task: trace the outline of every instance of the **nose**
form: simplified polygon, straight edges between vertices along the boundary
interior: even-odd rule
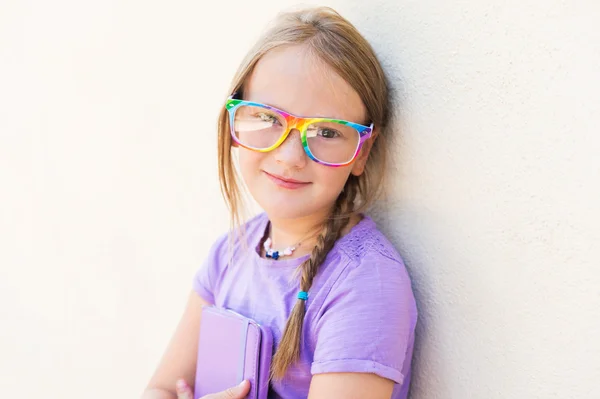
[[[292,128],[285,140],[279,147],[274,150],[274,155],[275,159],[278,163],[283,164],[288,167],[301,168],[305,166],[307,161],[307,157],[302,144],[300,131],[296,128]]]

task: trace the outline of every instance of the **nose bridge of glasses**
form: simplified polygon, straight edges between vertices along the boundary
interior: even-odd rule
[[[283,132],[279,142],[279,146],[285,142],[289,143],[292,142],[292,145],[296,146],[295,142],[301,143],[301,136],[302,132],[306,125],[308,121],[306,118],[296,117],[292,115],[287,115],[286,120],[286,126]],[[298,133],[297,136],[292,133],[295,129]],[[290,141],[290,136],[294,137]]]
[[[309,118],[296,117],[291,115],[289,115],[287,119],[287,124],[286,133],[288,134],[294,129],[299,130],[297,131],[302,132],[305,127],[310,120]]]

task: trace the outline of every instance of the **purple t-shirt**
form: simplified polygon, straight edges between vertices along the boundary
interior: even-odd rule
[[[417,310],[409,276],[401,257],[369,216],[365,216],[347,235],[339,239],[322,264],[310,290],[303,327],[303,340],[299,362],[291,366],[282,380],[273,383],[270,397],[286,399],[307,399],[312,374],[335,372],[361,372],[374,373],[395,382],[392,399],[405,399],[408,394]],[[246,222],[247,243],[236,241],[230,249],[227,234],[222,235],[212,246],[204,263],[195,276],[193,288],[203,299],[218,306],[231,309],[269,327],[273,333],[275,350],[279,345],[285,324],[297,299],[299,280],[293,276],[296,269],[309,255],[293,259],[282,258],[275,260],[260,257],[259,244],[270,222],[264,212]]]

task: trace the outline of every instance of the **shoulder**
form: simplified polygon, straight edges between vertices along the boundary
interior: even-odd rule
[[[416,313],[416,308],[411,279],[402,257],[391,242],[378,228],[374,220],[365,215],[363,219],[345,236],[339,239],[334,248],[337,255],[345,266],[339,273],[329,295],[329,300],[334,300],[341,295],[347,295],[366,306],[383,305],[381,306],[400,305]]]
[[[267,214],[262,212],[249,219],[236,229],[229,231],[227,238],[233,251],[233,256],[245,256],[257,246],[264,235],[266,226],[269,221]]]
[[[210,246],[208,253],[205,257],[202,264],[196,273],[193,287],[202,298],[211,303],[215,303],[215,293],[218,292],[219,287],[231,265],[234,264],[234,256],[244,258],[244,254],[259,242],[256,235],[262,227],[264,232],[264,227],[268,219],[265,214],[259,214],[246,221],[243,225],[236,229],[227,231],[219,235]]]
[[[264,234],[264,229],[268,220],[267,216],[264,212],[256,215],[247,220],[240,226],[234,229],[230,229],[219,234],[211,246],[210,254],[217,256],[224,256],[230,248],[236,250],[241,247],[252,246],[253,242],[258,240],[256,238],[260,234]]]
[[[402,263],[402,259],[395,247],[378,227],[374,220],[369,215],[363,215],[363,219],[352,228],[348,234],[339,239],[336,244],[336,248],[347,256],[352,261],[359,264],[362,259],[369,256],[379,256]]]
[[[395,274],[399,273],[408,279],[408,274],[403,260],[396,248],[378,227],[373,219],[367,215],[363,215],[363,219],[359,223],[355,225],[347,235],[339,239],[335,246],[336,250],[348,261],[348,272],[354,271],[360,273],[367,273],[376,272],[380,274],[384,277],[388,274]]]

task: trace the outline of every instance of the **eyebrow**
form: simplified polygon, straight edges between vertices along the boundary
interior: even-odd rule
[[[340,117],[334,117],[329,114],[325,114],[319,115],[320,114],[306,115],[299,115],[295,113],[287,111],[281,107],[274,105],[270,103],[246,98],[245,99],[243,95],[239,95],[239,91],[230,96],[235,99],[262,104],[262,105],[266,105],[293,116],[305,118],[311,118],[334,119],[341,120],[351,122],[355,119],[351,118],[351,119]],[[361,123],[357,122],[353,122],[364,126],[368,126],[372,123],[370,119],[366,118],[366,122]],[[364,118],[356,118],[356,120],[364,120]]]

